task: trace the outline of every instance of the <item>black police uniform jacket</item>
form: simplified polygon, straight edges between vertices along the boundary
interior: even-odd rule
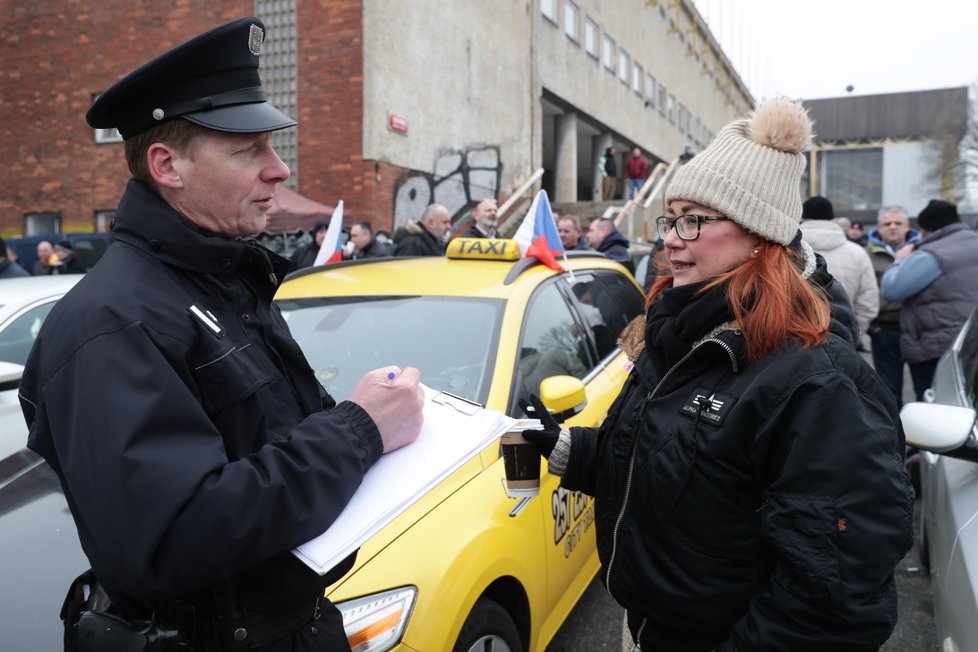
[[[224,239],[194,227],[140,183],[131,180],[117,210],[112,243],[99,263],[52,310],[29,357],[19,393],[30,432],[28,446],[43,456],[60,477],[85,552],[114,603],[150,609],[188,595],[206,613],[208,588],[233,579],[238,606],[256,614],[280,612],[311,601],[350,567],[352,557],[322,578],[300,563],[289,551],[326,530],[345,506],[368,468],[382,453],[382,439],[371,418],[354,402],[335,403],[320,385],[271,298],[291,264],[254,244]],[[195,316],[192,305],[207,318]]]
[[[570,457],[562,485],[595,495],[597,535],[603,583],[628,612],[629,627],[645,649],[684,652],[875,650],[889,637],[897,617],[893,570],[911,546],[913,492],[903,465],[904,441],[895,400],[853,347],[851,331],[835,320],[827,344],[804,349],[790,344],[750,365],[745,361],[743,336],[732,327],[726,303],[717,290],[694,300],[695,285],[669,289],[650,309],[644,349],[600,430],[573,427]]]

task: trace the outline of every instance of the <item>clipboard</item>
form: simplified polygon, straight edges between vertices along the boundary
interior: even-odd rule
[[[440,482],[518,422],[496,410],[488,410],[468,399],[422,385],[425,395],[424,424],[417,440],[399,449],[383,455],[365,475],[361,484],[346,507],[328,529],[319,536],[293,550],[294,555],[320,575],[324,574],[358,548],[369,538],[402,513]]]
[[[469,416],[476,414],[479,410],[484,409],[484,406],[478,403],[460,396],[444,391],[440,391],[431,397],[432,403],[449,407],[459,412],[464,415]]]

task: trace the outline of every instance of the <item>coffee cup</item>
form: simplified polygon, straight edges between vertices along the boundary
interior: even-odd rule
[[[520,498],[536,496],[539,494],[541,462],[542,458],[536,445],[526,440],[522,434],[522,430],[512,430],[503,434],[501,438],[501,446],[505,472],[505,487],[507,495],[512,498]]]

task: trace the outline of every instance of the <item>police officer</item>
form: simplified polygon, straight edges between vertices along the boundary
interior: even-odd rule
[[[270,145],[270,133],[296,124],[268,103],[257,72],[265,26],[255,17],[220,25],[149,62],[102,93],[86,116],[90,127],[118,128],[126,142],[126,158],[133,176],[118,206],[111,245],[100,262],[50,313],[28,361],[19,394],[30,431],[29,447],[41,454],[58,474],[95,576],[112,601],[105,613],[124,619],[134,631],[147,624],[174,650],[349,650],[339,611],[321,598],[325,589],[351,567],[353,555],[322,577],[308,568],[289,551],[329,528],[380,454],[411,442],[421,430],[423,397],[417,369],[389,366],[366,374],[346,400],[337,405],[319,383],[271,299],[291,264],[247,238],[261,231],[276,188],[290,173]]]

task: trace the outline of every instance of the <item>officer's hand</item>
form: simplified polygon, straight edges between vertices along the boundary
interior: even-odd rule
[[[561,428],[537,395],[531,394],[529,403],[523,399],[519,399],[519,405],[528,418],[535,418],[540,420],[543,427],[543,430],[526,430],[521,433],[525,440],[535,444],[542,457],[549,459],[559,437]]]
[[[383,440],[385,453],[401,447],[415,440],[419,434],[423,423],[423,413],[424,393],[420,386],[420,372],[415,368],[390,366],[367,372],[347,398],[356,403],[365,410],[377,426]]]

